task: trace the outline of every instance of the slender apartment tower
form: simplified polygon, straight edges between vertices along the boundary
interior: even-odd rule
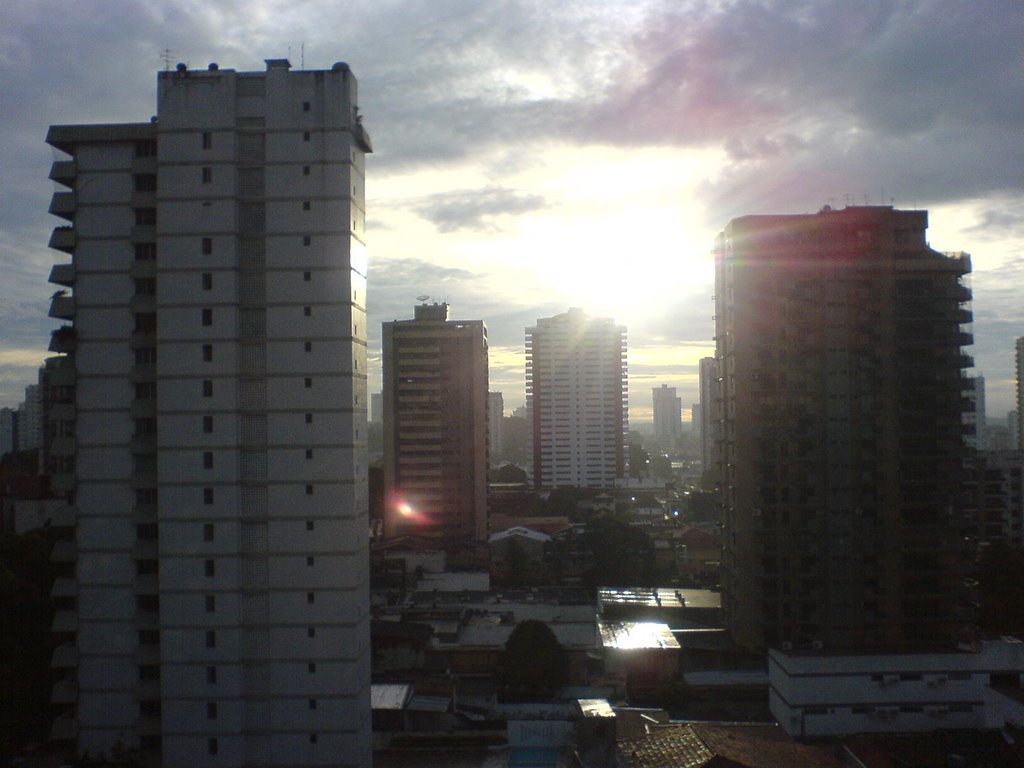
[[[74,291],[55,295],[50,315],[69,321],[52,335],[58,377],[49,419],[73,441],[51,453],[52,487],[68,499],[54,630],[62,642],[53,660],[59,676],[53,699],[64,707],[52,735],[96,756],[121,746],[160,756],[163,766],[370,765],[365,336],[364,156],[371,148],[356,108],[356,81],[345,63],[326,71],[291,72],[286,60],[268,60],[266,72],[189,71],[184,65],[158,76],[158,114],[146,124],[52,126],[47,141],[70,158],[55,163],[50,177],[68,189],[55,193],[50,211],[71,223],[55,230],[49,244],[73,258],[54,267],[50,280]]]
[[[1014,414],[1016,439],[1014,447],[1020,450],[1024,450],[1024,337],[1019,337],[1015,340],[1016,406]]]
[[[537,325],[526,329],[526,390],[533,421],[534,487],[546,489],[561,487],[611,488],[625,473],[628,414],[626,354],[626,329],[607,318],[592,318],[578,308],[571,308],[568,312],[549,318],[538,319]]]
[[[960,326],[971,321],[970,290],[960,282],[970,270],[969,255],[937,253],[926,244],[927,212],[855,206],[836,211],[827,207],[815,215],[748,216],[732,220],[718,239],[716,259],[717,357],[722,378],[722,496],[724,507],[723,606],[735,642],[754,651],[768,646],[834,649],[927,646],[952,641],[972,619],[962,595],[965,547],[956,526],[964,473],[964,411],[970,381],[963,373],[974,361],[960,349],[973,340]]]
[[[659,446],[664,450],[676,450],[682,433],[682,412],[681,399],[677,396],[675,388],[670,388],[663,383],[661,387],[652,389],[653,418],[655,438]]]
[[[720,383],[717,360],[711,356],[699,360],[700,427],[702,466],[706,477],[717,483],[720,472],[717,450],[720,439],[720,412],[721,406]]]
[[[449,321],[447,303],[416,305],[413,320],[387,322],[382,325],[384,441],[385,534],[388,538],[407,533],[433,537],[443,546],[486,540],[488,445],[488,353],[486,325],[481,321]]]

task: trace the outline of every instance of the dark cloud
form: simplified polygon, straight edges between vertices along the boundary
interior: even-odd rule
[[[543,209],[547,206],[543,196],[497,187],[474,190],[458,190],[436,194],[413,204],[413,210],[424,219],[431,221],[440,232],[447,233],[462,230],[497,232],[500,228],[496,220],[503,216],[515,216]]]

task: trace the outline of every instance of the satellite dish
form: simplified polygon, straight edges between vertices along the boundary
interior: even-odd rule
[[[421,302],[425,302],[430,298],[429,295],[421,295],[417,297],[417,300]]]

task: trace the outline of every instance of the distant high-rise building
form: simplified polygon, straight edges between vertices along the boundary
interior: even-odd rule
[[[533,423],[534,483],[537,488],[571,487],[610,488],[626,469],[627,405],[626,329],[609,319],[588,317],[581,309],[573,308],[566,313],[538,320],[537,325],[526,329],[526,391]]]
[[[179,68],[158,74],[157,117],[139,124],[52,125],[46,141],[69,157],[55,161],[49,177],[67,189],[55,193],[49,210],[69,223],[54,230],[49,245],[71,255],[71,262],[53,266],[50,281],[72,290],[54,294],[49,315],[67,322],[53,334],[46,374],[51,396],[51,486],[69,502],[52,521],[69,539],[54,546],[56,604],[52,735],[96,756],[121,747],[142,749],[147,763],[176,766],[368,766],[371,762],[366,433],[366,257],[364,239],[364,155],[371,150],[357,111],[355,78],[343,62],[326,71],[290,71],[286,60],[268,60],[266,72]]]
[[[1020,449],[1019,411],[1015,409],[1008,412],[1006,420],[1008,437],[1007,442],[1009,447],[1013,448]]]
[[[702,441],[702,429],[701,425],[702,415],[702,410],[699,403],[693,403],[690,410],[691,414],[690,425],[690,431],[696,438],[698,442]]]
[[[372,423],[381,424],[383,423],[383,393],[372,393],[370,396],[370,409],[369,418]]]
[[[719,416],[721,404],[720,399],[720,386],[717,360],[711,356],[699,360],[700,430],[701,452],[703,470],[710,477],[717,478],[719,469],[716,452],[717,444],[720,438],[720,425]]]
[[[503,435],[504,407],[503,396],[501,392],[488,392],[488,401],[489,446],[491,461],[495,461],[503,452]]]
[[[17,450],[18,443],[17,439],[18,435],[18,411],[10,408],[2,408],[0,411],[0,456],[13,451]]]
[[[1018,449],[1024,450],[1024,337],[1018,337],[1015,342],[1016,386],[1016,432],[1017,440],[1015,444]]]
[[[927,212],[853,206],[836,212],[827,207],[816,215],[750,216],[732,220],[718,238],[716,249],[716,335],[721,377],[722,489],[724,510],[723,607],[736,643],[753,650],[787,643],[828,648],[932,644],[953,638],[972,619],[962,594],[963,550],[953,519],[961,502],[964,455],[962,404],[968,383],[962,372],[974,363],[960,348],[973,340],[960,326],[971,321],[970,290],[960,281],[970,270],[969,255],[937,253],[926,244]]]
[[[42,444],[43,429],[42,420],[42,390],[38,384],[32,384],[25,387],[25,400],[19,405],[18,432],[18,450],[22,451],[40,448]]]
[[[449,321],[447,304],[417,304],[413,319],[383,323],[384,469],[385,508],[384,527],[386,537],[409,533],[435,537],[442,546],[486,539],[488,379],[487,329],[482,321]]]
[[[652,388],[654,429],[656,442],[663,449],[673,450],[677,448],[682,432],[682,426],[681,415],[682,411],[681,400],[676,393],[676,389],[663,384],[660,388]]]

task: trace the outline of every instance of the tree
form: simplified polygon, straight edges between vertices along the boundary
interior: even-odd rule
[[[498,678],[500,695],[504,701],[549,701],[568,679],[568,655],[550,628],[544,622],[530,619],[518,623],[509,637],[499,663]]]
[[[491,469],[488,474],[488,481],[494,483],[504,483],[511,484],[515,483],[524,484],[527,482],[528,478],[527,472],[514,464],[510,463]]]

